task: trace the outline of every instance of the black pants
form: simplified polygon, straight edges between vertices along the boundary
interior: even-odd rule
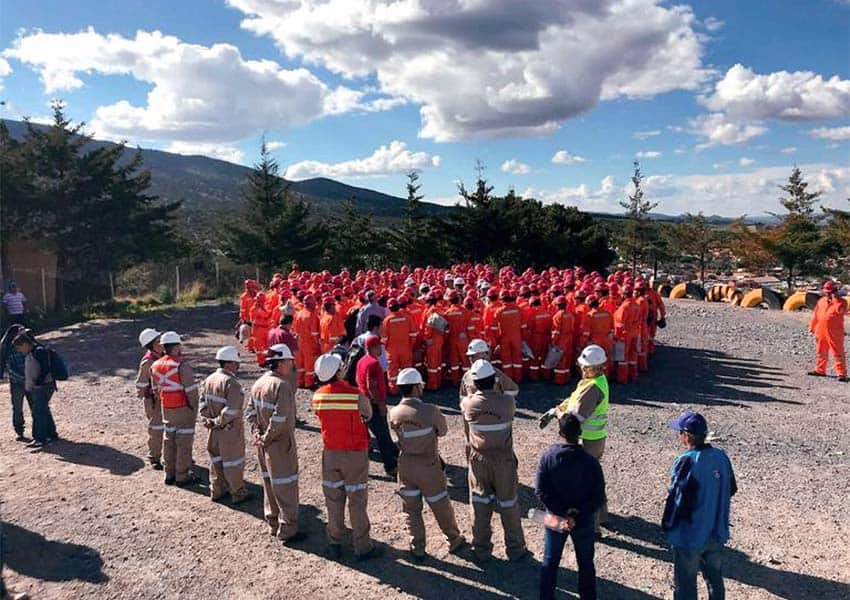
[[[595,531],[591,523],[577,528],[570,532],[558,532],[545,528],[544,554],[541,566],[540,595],[541,600],[554,600],[557,574],[567,536],[572,538],[578,569],[578,591],[580,600],[597,600],[594,554]]]
[[[379,407],[376,403],[372,403],[372,407],[373,415],[368,424],[369,429],[375,437],[383,460],[385,471],[389,472],[397,468],[399,451],[396,445],[392,440],[390,434],[386,415],[381,415],[379,411]]]
[[[32,415],[33,419],[33,439],[37,441],[43,442],[57,438],[56,426],[49,405],[50,400],[56,389],[53,384],[49,384],[36,387],[30,394]]]
[[[32,401],[29,394],[26,393],[24,383],[10,378],[10,393],[12,405],[12,415],[13,427],[17,435],[23,436],[25,428],[25,420],[23,407],[25,397],[32,413]]]

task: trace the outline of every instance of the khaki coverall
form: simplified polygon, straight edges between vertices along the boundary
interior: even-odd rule
[[[517,459],[513,451],[512,436],[512,423],[515,411],[515,401],[511,396],[492,390],[475,392],[461,401],[461,410],[463,415],[469,465],[469,483],[473,516],[473,548],[476,556],[482,559],[489,558],[492,552],[492,536],[491,519],[494,508],[500,513],[505,535],[506,552],[509,560],[521,558],[526,552],[526,544],[520,520],[520,508],[518,502],[518,488]]]
[[[413,554],[423,557],[426,546],[426,531],[422,515],[423,497],[430,507],[452,551],[464,544],[466,540],[460,534],[451,502],[448,496],[446,479],[439,454],[437,438],[445,436],[448,430],[446,419],[437,406],[424,403],[419,398],[403,398],[389,413],[390,426],[397,436],[400,453],[398,467],[398,477],[401,488],[398,492],[402,499],[410,540],[410,549]]]
[[[219,500],[228,489],[234,501],[240,501],[245,497],[244,480],[245,446],[243,415],[244,393],[236,377],[220,367],[203,382],[199,415],[212,421],[207,447],[211,463],[210,474],[210,492],[212,500]]]
[[[174,478],[177,483],[187,481],[191,476],[190,470],[193,463],[192,454],[195,429],[199,403],[198,385],[194,382],[194,371],[186,360],[181,360],[178,371],[179,379],[185,393],[188,406],[177,408],[170,408],[162,407],[162,418],[164,427],[163,464],[167,478]]]
[[[140,363],[135,383],[138,397],[143,400],[145,415],[148,422],[148,459],[152,464],[161,463],[164,428],[159,398],[153,391],[150,367],[158,357],[150,352],[146,352]]]
[[[262,375],[253,385],[247,408],[247,419],[254,435],[258,435],[264,445],[258,447],[258,456],[264,488],[264,514],[273,534],[285,541],[296,535],[298,530],[299,489],[298,482],[298,460],[295,439],[296,412],[295,405],[295,391],[290,382],[270,370]]]
[[[504,393],[516,399],[519,392],[519,387],[512,379],[499,369],[494,367],[496,374],[496,381],[494,386],[494,390]],[[459,396],[461,400],[467,396],[471,395],[477,391],[471,371],[466,371],[462,377],[459,389]]]

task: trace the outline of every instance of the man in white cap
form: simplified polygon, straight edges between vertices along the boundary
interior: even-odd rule
[[[211,500],[219,501],[229,489],[232,503],[237,504],[246,501],[250,496],[245,490],[244,481],[245,446],[243,416],[244,393],[236,376],[240,362],[240,355],[234,346],[226,346],[219,349],[216,354],[216,359],[219,363],[219,368],[206,378],[202,386],[199,411],[204,427],[209,430],[209,435],[207,447],[210,459],[210,490]]]
[[[356,560],[367,560],[383,553],[382,547],[375,545],[370,536],[370,524],[367,512],[369,460],[368,456],[369,436],[366,424],[373,416],[371,402],[343,379],[342,361],[337,354],[324,354],[315,361],[314,370],[320,384],[312,399],[312,409],[320,422],[323,445],[322,464],[323,489],[328,513],[327,527],[328,553],[331,559],[339,559],[341,555],[341,546],[345,532],[345,508],[347,500]]]
[[[460,406],[463,418],[469,466],[468,476],[473,516],[473,548],[477,561],[488,562],[492,554],[492,535],[491,520],[494,509],[500,514],[505,536],[506,553],[509,561],[518,561],[528,558],[531,554],[527,549],[520,519],[520,509],[518,501],[518,488],[517,459],[513,451],[512,423],[515,412],[515,401],[513,397],[495,390],[496,371],[487,360],[477,360],[470,369],[476,391],[462,399]]]
[[[158,396],[153,390],[151,376],[151,365],[163,355],[163,348],[159,341],[161,333],[151,328],[146,328],[139,335],[138,340],[145,352],[140,362],[135,383],[138,397],[142,400],[147,421],[148,453],[148,459],[154,470],[163,470],[161,461],[163,444],[163,435],[165,427],[163,424],[161,407]]]
[[[576,415],[581,423],[581,440],[584,450],[600,462],[604,452],[607,435],[607,418],[609,402],[609,388],[607,378],[605,374],[607,359],[604,349],[597,345],[590,345],[584,348],[577,361],[581,368],[582,378],[573,393],[556,407],[552,408],[540,417],[540,427],[544,428],[552,419],[560,418],[568,412]],[[597,514],[597,533],[599,529],[599,522],[604,523],[607,519],[607,499]]]
[[[403,399],[389,413],[390,426],[397,436],[400,453],[398,465],[398,478],[401,488],[398,492],[402,499],[410,540],[410,551],[414,561],[421,562],[426,557],[426,532],[422,514],[424,496],[449,544],[449,552],[454,553],[466,545],[466,540],[460,533],[447,490],[447,484],[438,447],[438,438],[446,435],[448,429],[446,419],[437,406],[423,402],[424,383],[418,370],[406,367],[398,374],[398,387]]]
[[[182,354],[182,339],[175,331],[167,331],[160,336],[160,341],[165,353],[151,365],[151,372],[154,390],[158,395],[162,409],[163,423],[165,427],[164,433],[163,456],[166,475],[165,484],[183,487],[196,482],[197,478],[191,473],[192,459],[192,451],[199,400],[198,386],[195,382],[193,370]]]
[[[490,348],[486,341],[479,339],[473,339],[469,344],[466,353],[471,364],[478,360],[490,361]],[[519,392],[519,386],[508,376],[498,368],[493,367],[496,373],[496,382],[494,388],[495,390],[506,394],[516,398]],[[471,370],[467,370],[464,374],[462,378],[459,390],[459,396],[461,400],[465,397],[473,394],[476,390],[472,376]]]
[[[253,385],[247,408],[247,419],[251,426],[264,486],[264,514],[272,533],[288,545],[304,538],[304,534],[298,530],[299,491],[298,480],[298,461],[295,434],[296,417],[295,396],[296,390],[292,384],[291,374],[295,358],[286,344],[276,344],[267,349],[264,366],[268,369]]]

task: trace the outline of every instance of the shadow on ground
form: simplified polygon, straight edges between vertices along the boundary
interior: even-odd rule
[[[822,600],[836,600],[850,598],[850,585],[839,581],[830,580],[815,576],[784,570],[752,561],[749,556],[742,552],[728,547],[724,552],[723,563],[724,577],[738,581],[749,586],[763,589],[780,598],[791,600],[806,598]],[[666,546],[664,533],[659,526],[636,516],[622,516],[610,513],[607,528],[625,537],[631,538],[638,542],[610,537],[603,537],[602,543],[616,548],[635,553],[660,561],[671,562],[672,555]]]
[[[28,530],[13,524],[4,523],[2,527],[3,543],[3,564],[20,574],[39,580],[59,582],[76,580],[94,583],[103,583],[109,580],[103,572],[103,559],[97,550],[87,546],[50,540],[36,532]]]
[[[86,442],[79,442],[61,438],[43,448],[43,452],[54,455],[62,462],[67,462],[92,467],[107,469],[114,475],[127,476],[143,468],[145,463],[138,457],[105,445]]]

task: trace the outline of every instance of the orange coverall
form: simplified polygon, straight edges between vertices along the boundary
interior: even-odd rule
[[[298,387],[311,388],[315,383],[314,364],[320,353],[320,320],[315,308],[311,309],[304,307],[295,314],[292,326],[292,330],[298,338],[298,350],[295,357],[298,379]]]
[[[551,379],[552,374],[551,370],[543,368],[543,364],[547,354],[552,332],[552,316],[548,310],[542,306],[532,306],[526,316],[528,342],[534,354],[534,359],[530,361],[529,370],[531,380],[537,380],[541,377],[546,380]]]
[[[466,352],[468,344],[467,329],[469,317],[468,311],[460,305],[452,303],[443,314],[449,324],[448,334],[445,341],[444,353],[445,363],[448,367],[448,374],[450,382],[456,386],[460,384],[462,374],[461,369],[467,369],[469,364]]]
[[[438,305],[428,306],[423,316],[421,330],[421,334],[425,344],[426,389],[434,391],[439,390],[442,384],[443,365],[443,354],[444,334],[441,332],[427,325],[428,319],[432,313],[442,314],[441,310]]]
[[[635,298],[635,301],[640,310],[639,331],[639,335],[637,351],[637,364],[639,372],[644,372],[648,371],[648,330],[649,330],[647,322],[650,312],[650,302],[644,295],[640,295]]]
[[[389,390],[391,394],[398,394],[398,389],[396,380],[400,370],[412,366],[413,362],[412,349],[411,326],[412,322],[408,314],[397,311],[389,313],[383,322],[383,337],[382,341],[385,347],[389,364],[388,373]]]
[[[345,336],[346,333],[344,325],[344,319],[342,314],[338,312],[330,313],[323,311],[320,321],[320,344],[322,353],[327,353],[331,351],[336,344],[339,338]]]
[[[599,308],[591,308],[582,320],[580,335],[582,348],[592,344],[596,344],[604,349],[607,357],[606,373],[610,376],[613,363],[612,357],[613,349],[613,344],[614,320],[611,314]]]
[[[266,302],[266,297],[264,293],[258,293],[255,298],[254,303],[250,311],[250,320],[252,324],[251,335],[252,348],[256,354],[256,358],[258,365],[263,366],[265,359],[265,353],[268,347],[268,333],[271,326],[271,311]]]
[[[614,313],[615,339],[625,344],[625,360],[616,364],[616,376],[619,383],[637,382],[638,378],[637,357],[638,359],[637,340],[639,333],[640,308],[632,297],[626,297]]]
[[[501,349],[502,368],[507,375],[517,383],[522,383],[522,350],[523,328],[521,310],[515,302],[509,301],[504,303],[496,312],[491,330]]]
[[[563,309],[557,311],[553,317],[552,322],[551,344],[561,349],[563,353],[562,357],[554,371],[554,380],[556,384],[566,384],[570,378],[573,359],[575,324],[575,316],[567,309]]]
[[[648,327],[648,336],[649,340],[648,351],[650,355],[655,353],[655,338],[657,331],[657,323],[659,319],[666,318],[666,309],[662,297],[655,289],[649,288],[646,294],[651,303],[651,317]]]
[[[832,354],[835,365],[836,374],[840,377],[847,377],[846,360],[844,345],[844,320],[847,309],[847,305],[843,298],[835,296],[824,296],[819,299],[813,312],[809,327],[810,332],[815,335],[817,358],[815,372],[826,375],[828,364],[828,354]]]

